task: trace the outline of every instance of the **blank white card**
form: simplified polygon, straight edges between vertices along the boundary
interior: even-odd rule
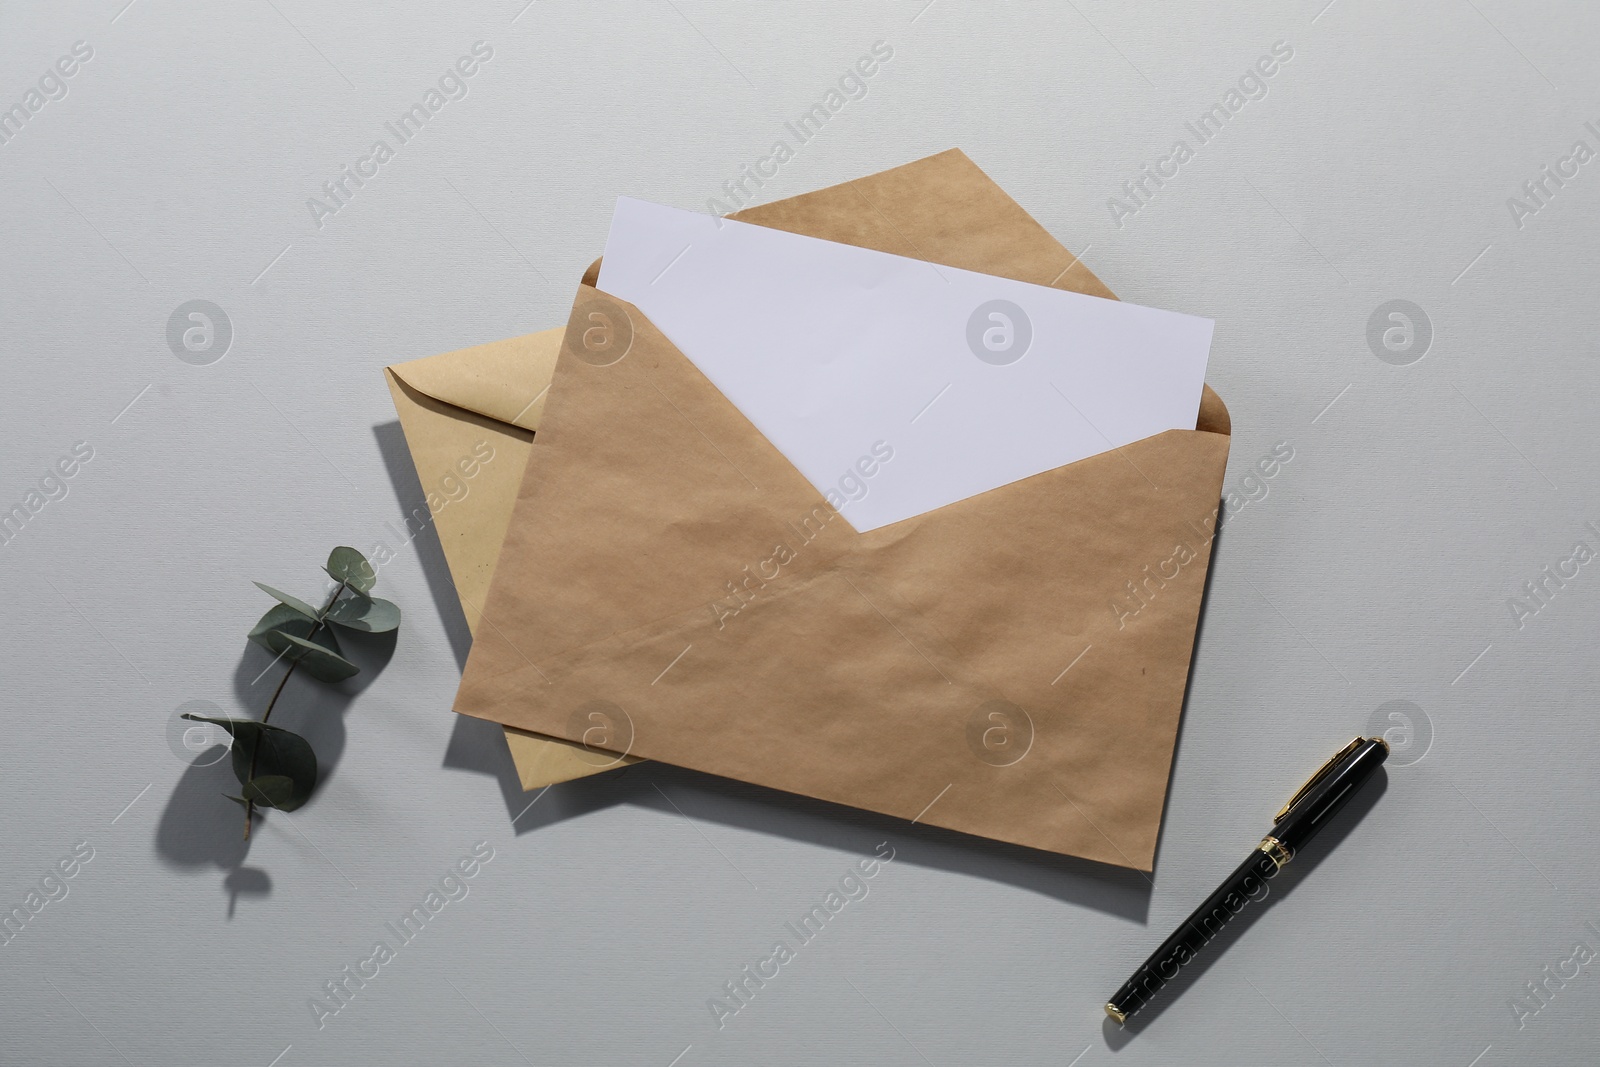
[[[1207,319],[1058,290],[621,197],[617,204],[597,287],[638,307],[841,513],[857,531],[872,530],[1167,430],[1195,428],[1214,323]]]

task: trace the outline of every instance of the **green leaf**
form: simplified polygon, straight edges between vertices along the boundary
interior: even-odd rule
[[[312,632],[316,625],[314,619],[308,619],[295,609],[285,604],[277,604],[267,611],[247,636],[250,640],[276,653],[281,652],[285,644],[273,635],[281,632],[312,640]],[[315,639],[337,654],[340,650],[325,628],[316,632]]]
[[[290,811],[295,810],[299,805],[294,798],[294,781],[288,777],[283,775],[260,775],[244,785],[242,791],[246,800],[254,801],[258,805]]]
[[[389,601],[359,594],[339,600],[328,613],[326,621],[355,630],[374,633],[383,633],[397,629],[401,620],[401,612],[397,605]]]
[[[330,576],[360,593],[367,593],[376,583],[376,572],[364,556],[354,548],[342,546],[334,549],[328,559],[325,569]]]
[[[316,624],[285,605],[277,605],[265,614],[248,636],[251,641],[282,657],[301,664],[309,675],[321,681],[336,682],[359,673],[359,668],[344,658],[333,632],[326,626],[316,630]]]
[[[315,679],[327,682],[342,681],[360,672],[358,667],[324,645],[279,630],[272,633],[286,645],[285,657],[297,662]]]
[[[259,582],[253,582],[257,587],[277,600],[283,605],[291,608],[304,617],[314,621],[317,617],[317,610],[304,601]]]
[[[247,801],[242,797],[226,794],[222,794],[225,798],[238,804],[242,807],[247,807]]]
[[[297,810],[309,797],[317,781],[317,762],[314,752],[306,740],[293,732],[248,719],[219,719],[185,714],[182,718],[219,725],[235,738],[231,753],[234,773],[243,787],[243,799],[289,811]],[[290,785],[285,791],[277,783],[262,780],[286,778]]]

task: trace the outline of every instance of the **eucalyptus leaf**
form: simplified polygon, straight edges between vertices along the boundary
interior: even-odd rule
[[[252,720],[209,718],[185,714],[185,719],[210,723],[222,727],[234,737],[235,742],[231,750],[233,771],[242,785],[243,798],[292,812],[308,799],[317,782],[317,762],[314,752],[306,740],[293,732]],[[286,779],[289,785],[286,789],[262,779]]]
[[[242,791],[245,798],[260,805],[281,810],[292,811],[300,805],[294,801],[294,781],[285,775],[260,775],[244,785]]]
[[[376,583],[376,572],[367,559],[356,549],[341,545],[331,552],[325,568],[328,574],[336,580],[345,583],[351,588],[360,593],[368,593]]]
[[[257,587],[277,600],[283,605],[291,608],[304,617],[314,621],[317,617],[317,609],[293,596],[275,589],[260,582],[253,582]]]
[[[400,608],[390,601],[358,594],[338,601],[328,613],[326,621],[355,630],[373,633],[383,633],[397,629],[401,620]]]
[[[342,681],[360,672],[358,667],[321,643],[316,643],[280,630],[271,632],[286,645],[285,657],[298,663],[314,678],[320,681],[331,682]]]
[[[266,612],[248,634],[250,640],[276,653],[282,651],[284,643],[268,636],[279,632],[292,634],[302,638],[315,640],[338,654],[339,648],[324,626],[313,635],[316,624],[314,619],[308,619],[299,612],[287,605],[277,604]]]

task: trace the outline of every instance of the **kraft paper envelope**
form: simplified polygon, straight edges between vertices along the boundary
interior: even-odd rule
[[[386,377],[419,480],[427,496],[427,509],[406,519],[406,539],[434,523],[470,631],[477,632],[484,600],[539,421],[564,330],[559,328],[399,364],[386,369]],[[524,790],[600,772],[623,762],[560,739],[541,738],[509,727],[505,732]]]
[[[516,496],[533,431],[537,430],[564,327],[403,363],[386,369],[386,376],[421,485],[427,487],[430,514],[408,519],[408,532],[434,522],[470,630],[476,631],[482,604]],[[563,740],[507,727],[505,733],[522,788],[529,790],[621,766],[613,756]],[[825,219],[818,219],[804,197],[748,209],[732,217],[805,233],[820,224],[846,224],[843,229],[817,231],[812,235],[852,241],[851,212],[871,212],[866,201],[830,202]],[[977,171],[958,153],[949,153],[912,165],[920,181],[938,182],[953,167]],[[1074,258],[1057,286],[1108,298],[1110,292]],[[494,477],[465,479],[458,465],[473,462],[473,451],[486,441],[495,455]],[[996,234],[974,229],[965,240],[995,244],[1004,239],[1006,227],[1021,223],[1034,232],[1039,228],[1013,205]],[[1009,254],[1057,254],[1057,250],[1025,244],[1008,249]],[[985,193],[1008,203],[992,185]],[[455,499],[464,483],[467,495]]]
[[[1207,388],[1195,430],[1172,430],[867,533],[854,533],[810,485],[637,309],[593,289],[594,266],[580,287],[455,707],[456,711],[579,743],[601,722],[618,751],[1013,843],[1145,870],[1152,866],[1229,445],[1227,411]],[[745,213],[743,219],[958,267],[1110,296],[1109,292],[963,155],[957,151]]]

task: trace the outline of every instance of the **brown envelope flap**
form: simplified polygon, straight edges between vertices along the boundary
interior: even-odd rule
[[[635,754],[1017,843],[1143,868],[1151,864],[1229,439],[1216,433],[1174,430],[867,534],[855,534],[748,421],[637,309],[584,287],[576,306],[601,305],[632,328],[632,345],[621,360],[597,367],[566,344],[485,615],[496,623],[476,641],[456,705],[458,711],[577,740],[595,710],[630,723]],[[1031,727],[1028,757],[999,768],[983,743],[994,708]],[[1111,607],[1125,582],[1151,582],[1137,610]],[[1166,562],[1169,580],[1143,575]]]
[[[951,150],[850,182],[731,214],[736,220],[999,276],[1114,299],[1112,292],[1056,240],[960,149]]]
[[[538,429],[564,330],[556,328],[410,361],[386,368],[410,389],[435,400],[531,431]]]
[[[779,230],[1114,300],[1114,294],[959,149],[951,149],[878,174],[732,213],[729,218]],[[600,261],[593,262],[580,283],[595,286]]]

